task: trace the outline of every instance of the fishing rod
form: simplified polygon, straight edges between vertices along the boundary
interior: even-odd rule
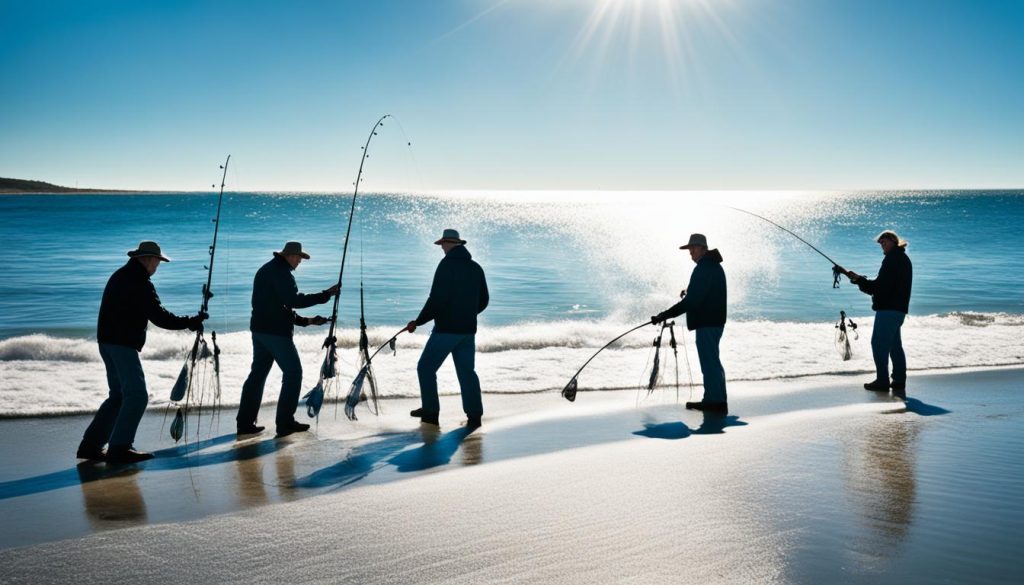
[[[373,358],[387,346],[396,353],[396,338],[408,329],[402,328],[371,354],[366,350],[362,350],[364,341],[360,340],[361,350],[365,359],[364,364],[353,381],[346,399],[345,413],[349,420],[357,420],[355,413],[355,408],[362,399],[362,388],[365,381],[369,380],[371,387],[371,394],[375,404],[378,400],[375,383],[371,369]],[[379,413],[379,404],[376,409]],[[368,340],[366,346],[368,350]]]
[[[211,332],[213,347],[211,352],[203,334],[203,329],[200,325],[191,349],[186,357],[186,361],[171,392],[170,398],[171,402],[181,402],[184,398],[184,404],[179,406],[170,428],[170,434],[176,443],[184,435],[186,419],[189,405],[192,401],[194,385],[194,373],[197,362],[212,357],[214,374],[214,409],[219,405],[221,396],[220,377],[220,349],[216,340],[216,331]],[[204,268],[208,270],[207,279],[202,288],[202,299],[199,311],[199,315],[208,314],[209,301],[214,296],[211,289],[214,265],[226,177],[231,157],[230,153],[221,167],[223,171],[218,198],[216,216],[212,221],[215,226],[212,242],[208,249],[209,261]],[[202,403],[205,396],[205,391],[201,396],[198,404],[200,417]],[[199,427],[198,420],[196,427],[198,432]],[[210,187],[216,188],[216,184]]]
[[[312,418],[317,417],[324,399],[324,382],[337,376],[337,341],[336,334],[339,306],[345,265],[358,194],[365,162],[369,155],[369,148],[373,137],[377,135],[378,128],[383,126],[384,120],[392,116],[386,113],[374,124],[362,149],[363,153],[361,159],[354,187],[343,247],[343,254],[339,271],[338,284],[339,291],[334,298],[330,323],[330,328],[322,347],[326,351],[324,360],[320,372],[320,378],[316,387],[305,396],[307,405],[307,414]]]
[[[804,239],[792,231],[777,223],[765,217],[740,208],[729,206],[725,206],[731,209],[753,216],[767,222],[793,236],[816,252],[830,262],[833,266],[833,288],[839,288],[839,279],[840,275],[849,275],[848,271],[843,268],[836,262],[815,246]]]
[[[653,323],[653,320],[649,320],[621,334],[610,341],[594,353],[577,371],[573,376],[569,382],[561,392],[562,396],[571,402],[575,401],[576,396],[578,389],[578,376],[582,371],[597,355],[620,339],[633,332]]]

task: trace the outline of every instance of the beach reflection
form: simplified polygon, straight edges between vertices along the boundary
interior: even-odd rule
[[[920,429],[916,421],[901,421],[897,424],[887,417],[870,425],[868,431],[860,440],[849,443],[844,459],[843,474],[849,494],[864,525],[871,534],[861,540],[868,548],[867,552],[876,556],[887,556],[885,550],[901,543],[907,535],[913,519],[917,488],[915,475],[917,444],[917,437]]]
[[[276,453],[275,462],[279,496],[282,501],[293,501],[297,499],[298,495],[294,487],[296,479],[294,457],[290,451],[286,450]]]
[[[137,481],[140,468],[129,468],[111,475],[105,467],[90,463],[82,463],[77,466],[86,513],[90,526],[95,530],[104,530],[127,524],[141,524],[147,522],[148,516],[145,501]]]
[[[235,466],[238,479],[238,494],[240,506],[244,508],[264,505],[269,501],[263,480],[263,469],[262,460],[258,458],[251,459],[238,459]]]

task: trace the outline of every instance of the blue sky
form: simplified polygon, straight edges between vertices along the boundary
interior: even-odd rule
[[[190,2],[0,1],[0,175],[86,187],[202,190],[217,180],[216,164],[232,153],[231,181],[238,190],[350,190],[366,133],[381,114],[393,113],[405,132],[390,124],[378,135],[366,176],[368,190],[579,189],[822,189],[1024,187],[1024,1],[915,0],[511,0],[276,2],[215,0]]]

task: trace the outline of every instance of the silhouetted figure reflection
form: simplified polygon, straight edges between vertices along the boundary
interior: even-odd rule
[[[915,421],[900,421],[895,424],[887,417],[876,422],[858,441],[847,443],[849,447],[845,455],[844,474],[848,492],[859,509],[860,515],[872,535],[862,540],[872,547],[869,552],[882,555],[885,548],[896,546],[906,535],[913,517],[913,508],[916,497],[915,463],[916,443],[919,427]]]
[[[278,490],[281,500],[286,501],[294,501],[298,496],[295,490],[295,462],[292,454],[288,451],[277,452],[275,459],[275,463],[278,485]]]
[[[263,469],[262,458],[241,458],[236,461],[235,467],[238,477],[239,495],[239,502],[242,507],[253,507],[267,504],[269,502],[263,479]]]
[[[475,465],[483,462],[484,458],[483,451],[483,433],[472,433],[462,442],[461,455],[461,461],[462,465],[467,466]]]
[[[137,475],[142,469],[138,467],[129,467],[119,471],[114,471],[89,463],[82,463],[77,466],[85,508],[90,525],[96,530],[110,529],[127,524],[138,524],[145,523],[148,517],[145,502],[137,481]]]

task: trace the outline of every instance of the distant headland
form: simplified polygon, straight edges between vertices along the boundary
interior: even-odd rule
[[[75,188],[56,185],[41,181],[6,178],[0,177],[0,194],[38,194],[61,193],[140,193],[138,191],[107,189]]]

